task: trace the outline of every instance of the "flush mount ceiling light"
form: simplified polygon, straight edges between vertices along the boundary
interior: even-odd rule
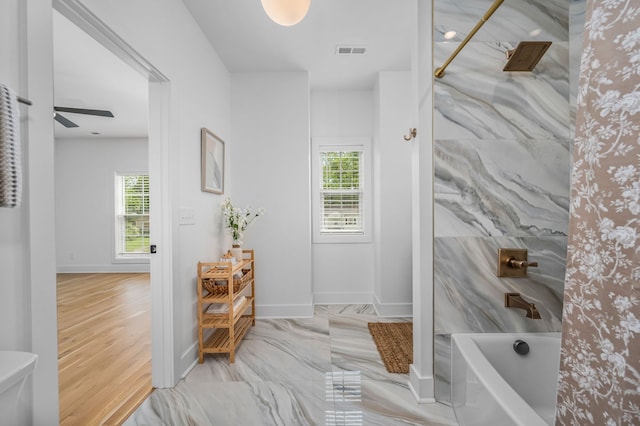
[[[268,17],[278,24],[284,26],[292,26],[300,22],[306,15],[310,6],[311,0],[261,0],[262,5]]]
[[[449,40],[455,37],[457,33],[455,33],[457,32],[452,30],[444,33],[444,38],[448,40]]]

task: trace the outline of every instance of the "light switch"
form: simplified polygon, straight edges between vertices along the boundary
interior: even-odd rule
[[[180,208],[179,224],[182,225],[195,225],[195,210],[190,208]]]

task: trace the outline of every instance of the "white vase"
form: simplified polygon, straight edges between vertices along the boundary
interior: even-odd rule
[[[242,261],[243,257],[243,252],[241,246],[238,244],[234,244],[232,247],[231,252],[238,262]]]

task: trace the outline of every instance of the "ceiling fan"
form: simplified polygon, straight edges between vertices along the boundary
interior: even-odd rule
[[[60,112],[89,115],[114,118],[114,116],[111,111],[105,110],[86,109],[80,108],[75,108],[54,106],[54,119],[67,128],[80,127],[75,123],[62,115],[58,113]]]

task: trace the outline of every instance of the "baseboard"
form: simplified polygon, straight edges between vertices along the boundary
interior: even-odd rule
[[[409,388],[418,403],[436,403],[434,392],[434,378],[431,376],[421,376],[413,364],[410,365]]]
[[[313,299],[314,304],[319,305],[344,304],[372,304],[373,302],[372,294],[368,292],[322,292],[313,294]]]
[[[309,318],[314,316],[314,307],[312,303],[302,305],[256,305],[256,318]]]
[[[181,366],[187,365],[182,368],[183,372],[179,378],[184,379],[191,371],[195,367],[198,362],[198,343],[196,340],[181,356]]]
[[[412,317],[413,313],[413,307],[412,303],[381,303],[377,295],[373,295],[373,304],[378,316],[383,317]]]
[[[93,265],[57,265],[56,270],[57,273],[149,273],[150,269],[149,264],[128,264],[123,264]]]

